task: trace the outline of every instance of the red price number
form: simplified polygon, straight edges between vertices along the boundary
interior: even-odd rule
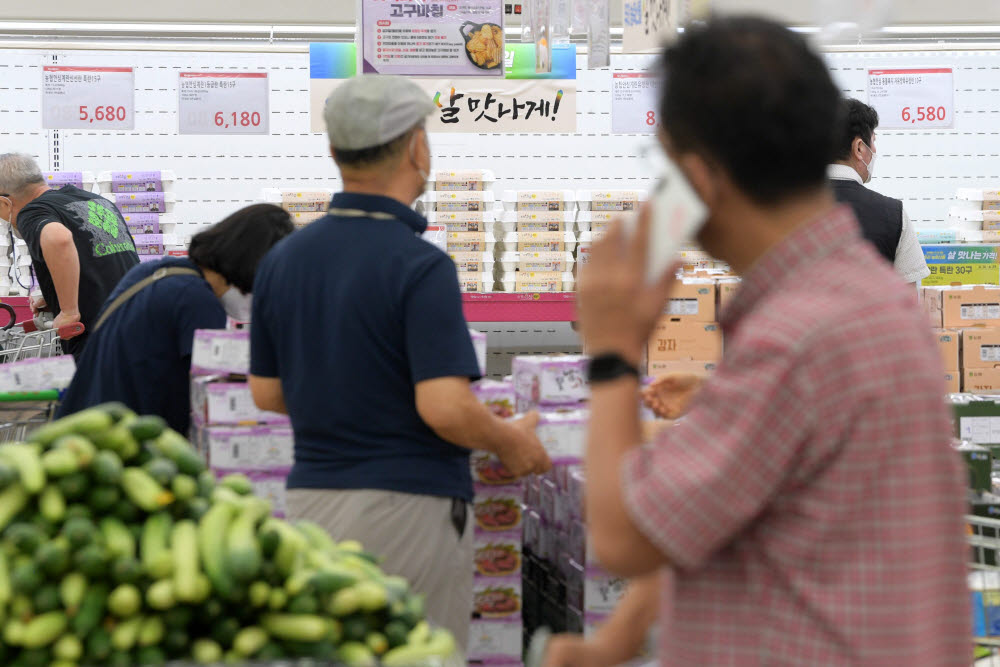
[[[110,105],[106,106],[96,106],[92,112],[88,106],[79,106],[79,120],[91,123],[98,122],[112,122],[117,121],[121,122],[126,120],[127,114],[126,108],[122,106],[117,106]]]
[[[657,124],[656,115],[654,111],[648,111],[646,114],[646,124],[649,126],[653,126]]]
[[[261,123],[261,116],[259,112],[249,112],[245,111],[241,112],[233,112],[226,114],[220,111],[215,114],[214,120],[217,127],[227,128],[234,127],[259,127]]]
[[[916,107],[915,112],[911,111],[911,107],[905,107],[902,109],[901,118],[903,122],[908,122],[913,123],[927,121],[931,122],[940,121],[944,121],[946,117],[946,110],[944,106],[935,107],[931,106],[927,107]]]

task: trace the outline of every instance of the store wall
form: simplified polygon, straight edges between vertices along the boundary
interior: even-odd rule
[[[356,17],[355,0],[292,0],[288,2],[275,2],[271,0],[241,0],[237,2],[205,2],[201,0],[173,0],[169,2],[140,5],[127,0],[107,0],[101,3],[81,3],[76,0],[49,0],[44,3],[31,3],[12,0],[0,0],[0,18],[7,20],[78,21],[142,21],[223,23],[227,22],[296,25],[353,25]],[[893,24],[991,24],[1000,22],[1000,3],[995,0],[950,0],[946,3],[936,0],[895,0]],[[750,11],[764,13],[794,24],[815,23],[817,0],[712,0],[719,11]],[[621,25],[621,0],[611,0],[613,23]]]

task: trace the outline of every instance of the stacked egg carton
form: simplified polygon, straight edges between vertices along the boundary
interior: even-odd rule
[[[577,255],[579,267],[588,264],[592,241],[598,241],[604,237],[610,224],[619,217],[637,212],[648,197],[648,192],[640,189],[616,189],[614,190],[581,190],[577,192],[577,200],[580,211],[577,217],[577,227],[582,236],[584,232],[589,232],[589,239],[585,240],[581,237]]]
[[[947,230],[921,230],[919,235],[921,243],[1000,243],[1000,190],[994,189],[961,188],[956,191],[956,199],[950,211]]]
[[[490,170],[464,170],[460,171],[435,171],[428,183],[428,191],[417,202],[418,209],[427,218],[429,226],[425,238],[435,243],[449,254],[455,262],[462,292],[493,292],[495,285],[494,269],[497,240],[494,234],[494,225],[496,221],[495,196],[492,189],[495,182],[495,175]]]
[[[503,292],[566,292],[575,290],[574,266],[576,262],[574,254],[579,239],[575,229],[577,206],[573,190],[506,190],[502,200],[503,210],[501,220],[496,224],[497,233],[502,241],[502,250],[498,257],[499,263],[498,284]]]
[[[279,206],[289,213],[296,228],[301,228],[327,215],[328,208],[333,195],[333,190],[322,188],[305,190],[268,188],[263,191],[262,198],[263,202],[274,204]]]
[[[286,510],[285,482],[293,461],[293,438],[289,418],[285,415],[261,410],[255,406],[246,378],[249,371],[249,332],[244,330],[199,330],[195,332],[191,368],[191,440],[206,458],[212,471],[220,478],[231,473],[243,473],[250,479],[256,494],[271,501],[276,515],[282,516]]]
[[[156,260],[171,251],[183,251],[185,243],[177,236],[177,226],[174,216],[176,197],[174,190],[176,179],[174,172],[169,170],[113,171],[101,172],[96,179],[100,193],[115,203],[124,218],[135,243],[137,253],[143,262]]]

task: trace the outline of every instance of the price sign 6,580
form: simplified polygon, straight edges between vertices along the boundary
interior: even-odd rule
[[[949,68],[924,68],[920,69],[899,69],[869,70],[868,83],[869,104],[875,108],[880,118],[880,129],[930,129],[949,128],[954,126],[954,93],[953,70]]]
[[[179,133],[184,134],[269,134],[269,91],[268,74],[264,72],[181,72],[179,80]]]

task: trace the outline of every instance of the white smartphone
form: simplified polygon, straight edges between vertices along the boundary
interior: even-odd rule
[[[647,256],[647,282],[652,283],[657,281],[678,261],[677,252],[693,239],[705,222],[708,213],[707,209],[676,164],[663,155],[661,177],[650,197],[652,217]]]

